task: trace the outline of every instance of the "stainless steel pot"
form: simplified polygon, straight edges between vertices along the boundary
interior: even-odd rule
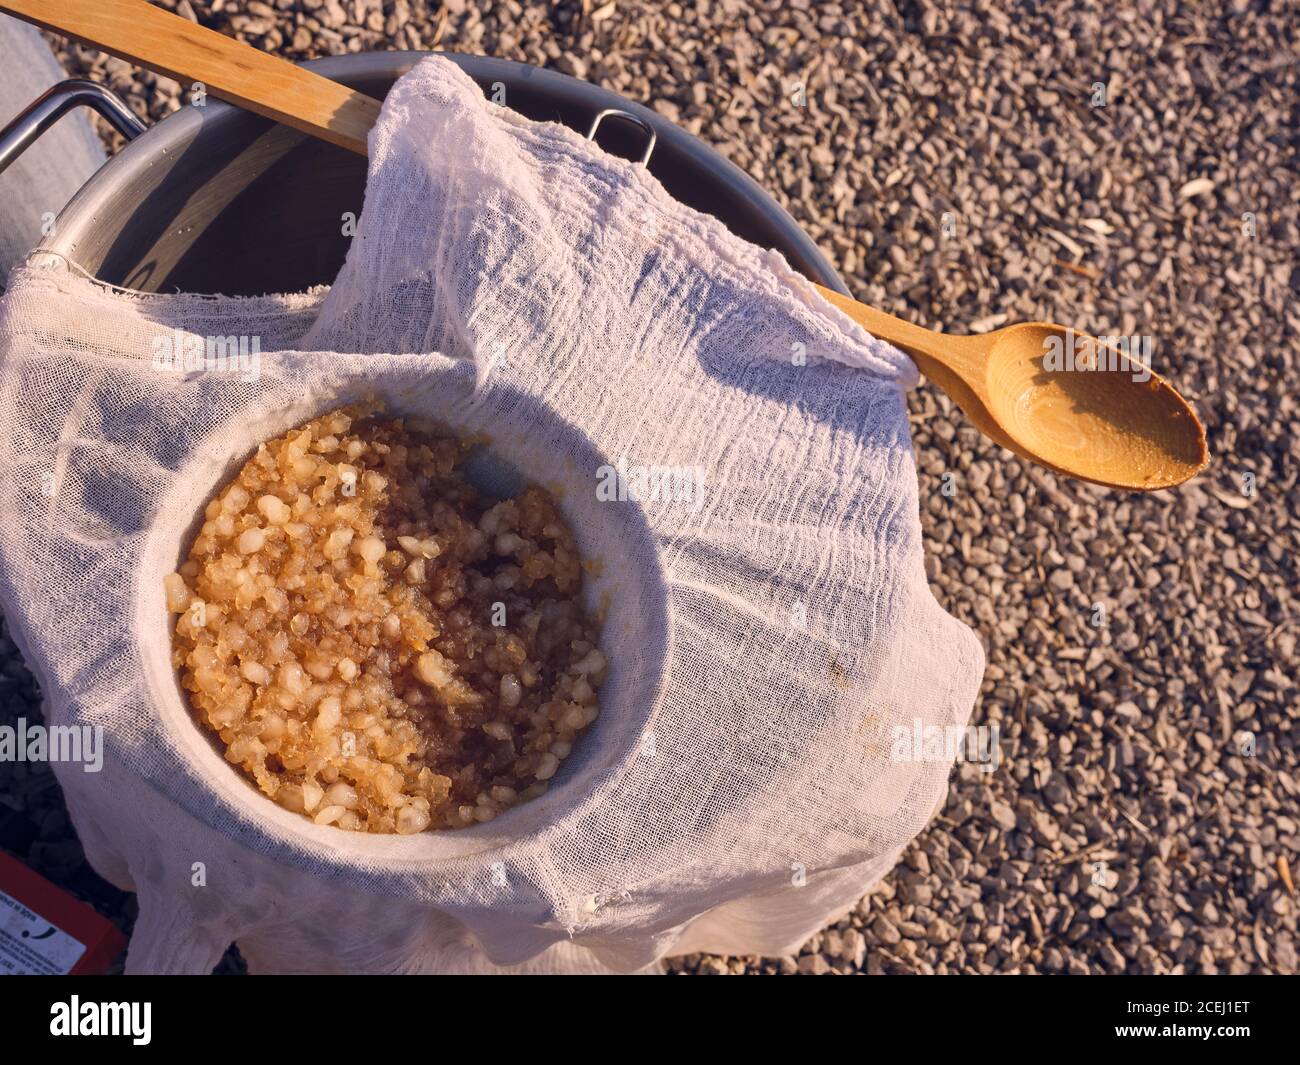
[[[61,254],[103,281],[142,291],[191,291],[242,295],[295,291],[332,280],[343,263],[349,241],[342,223],[346,211],[361,215],[366,161],[356,155],[214,99],[201,106],[186,106],[138,136],[94,175],[65,207],[41,248]],[[591,84],[555,72],[505,60],[444,53],[482,87],[528,118],[561,122],[586,133],[602,113],[627,120],[600,122],[599,141],[610,152],[636,159],[653,149],[648,166],[673,197],[722,221],[734,233],[758,245],[779,250],[797,271],[830,288],[847,293],[837,274],[792,218],[747,175],[700,141],[652,111]],[[14,157],[69,106],[86,102],[105,113],[126,136],[136,132],[123,105],[80,81],[61,95],[58,87],[0,132],[0,167]],[[376,52],[333,57],[303,64],[318,73],[379,98],[427,52]]]

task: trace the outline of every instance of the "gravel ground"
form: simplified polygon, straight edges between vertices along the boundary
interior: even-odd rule
[[[163,5],[289,58],[367,49],[438,47],[523,60],[586,78],[653,106],[710,142],[772,191],[837,264],[857,297],[929,326],[981,330],[1019,319],[1061,320],[1096,333],[1154,336],[1154,363],[1193,399],[1207,425],[1215,463],[1190,486],[1148,497],[1110,493],[1034,470],[981,437],[935,388],[911,394],[929,570],[936,596],[985,640],[989,666],[974,722],[1001,726],[1003,763],[995,774],[959,767],[945,809],[889,876],[846,918],[782,960],[686,956],[670,966],[681,973],[1298,972],[1295,885],[1300,869],[1296,670],[1297,548],[1300,544],[1297,293],[1300,24],[1287,3],[1125,0],[1104,10],[1076,0],[1000,3],[635,2],[485,3],[358,0],[168,1]],[[3,843],[128,926],[135,903],[105,886],[85,865],[48,771],[0,764],[0,796],[19,812],[0,823]],[[71,71],[103,79],[155,120],[178,104],[173,84],[76,46],[62,52]],[[36,714],[32,681],[4,639],[0,718]],[[806,107],[791,102],[795,82],[806,87]],[[220,971],[240,971],[233,951]]]

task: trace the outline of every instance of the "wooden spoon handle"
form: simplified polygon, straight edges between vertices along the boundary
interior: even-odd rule
[[[0,8],[28,21],[70,37],[183,83],[201,82],[211,94],[270,119],[363,155],[367,154],[367,138],[381,111],[379,101],[141,0],[0,0]],[[931,332],[820,287],[821,294],[864,326],[873,335],[901,347],[921,363],[922,371],[949,388],[955,338],[940,338]]]
[[[951,397],[982,433],[1003,447],[1034,462],[1042,462],[1041,458],[1029,454],[1009,436],[989,409],[990,398],[986,378],[986,364],[994,337],[990,334],[968,336],[935,333],[823,287],[814,285],[824,298],[852,318],[874,337],[894,345],[911,357],[922,374]]]
[[[0,9],[184,83],[201,81],[211,94],[266,117],[363,155],[367,154],[367,135],[381,113],[379,101],[141,0],[0,0]],[[907,351],[926,373],[951,393],[966,370],[977,373],[978,365],[955,366],[960,338],[943,337],[821,287],[816,286],[822,295],[861,324],[868,332]]]
[[[367,135],[380,114],[380,103],[374,99],[141,0],[0,0],[0,8],[28,21],[72,38],[183,83],[201,82],[211,94],[270,119],[363,155],[367,154]],[[922,370],[950,391],[948,375],[941,370],[949,361],[952,344],[919,327],[817,286],[821,294],[864,326],[873,335],[901,347],[920,362]]]
[[[196,24],[142,0],[2,0],[1,10],[186,84],[200,81],[211,95],[363,155],[367,153],[367,134],[378,118],[381,103],[343,85]]]
[[[920,371],[954,397],[966,410],[968,394],[983,407],[989,397],[982,391],[976,391],[974,383],[983,381],[985,364],[992,341],[991,336],[968,336],[936,333],[847,297],[814,283],[814,287],[829,302],[852,318],[874,337],[891,344],[907,353],[917,364]]]

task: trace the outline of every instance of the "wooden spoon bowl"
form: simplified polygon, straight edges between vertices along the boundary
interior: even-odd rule
[[[1144,365],[1128,358],[1126,353],[1058,325],[1027,323],[997,331],[987,353],[985,376],[990,414],[1015,445],[1014,449],[1065,474],[1108,485],[1143,491],[1180,484],[1205,467],[1208,458],[1204,435],[1192,410],[1176,390]],[[1049,356],[1073,350],[1076,354],[1074,368],[1064,368]],[[1081,351],[1092,356],[1079,365]]]
[[[1061,325],[1026,322],[976,336],[941,335],[817,286],[818,292],[878,338],[890,342],[910,355],[924,374],[948,394],[981,431],[1016,454],[1065,475],[1116,488],[1147,491],[1176,486],[1199,472],[1209,461],[1204,429],[1189,405],[1172,385],[1124,352]]]

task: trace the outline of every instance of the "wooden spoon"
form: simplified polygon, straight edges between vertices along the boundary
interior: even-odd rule
[[[1019,455],[1068,476],[1122,489],[1151,490],[1179,485],[1207,466],[1208,454],[1204,429],[1189,405],[1168,382],[1089,337],[1050,323],[1025,323],[974,337],[935,333],[815,285],[817,292],[873,335],[907,352],[925,375],[949,395],[983,433]],[[381,111],[378,101],[140,0],[0,0],[0,9],[185,83],[199,81],[211,95],[363,155],[367,153],[367,135]],[[1090,353],[1101,369],[1080,369],[1078,357],[1059,366],[1051,357],[1054,344],[1066,356]]]
[[[819,292],[875,336],[896,346],[913,358],[921,372],[945,391],[984,434],[1015,453],[1060,473],[1110,487],[1149,491],[1182,484],[1209,464],[1205,432],[1197,416],[1176,389],[1126,351],[1060,325],[1024,322],[981,335],[949,335],[930,331],[818,286]]]

